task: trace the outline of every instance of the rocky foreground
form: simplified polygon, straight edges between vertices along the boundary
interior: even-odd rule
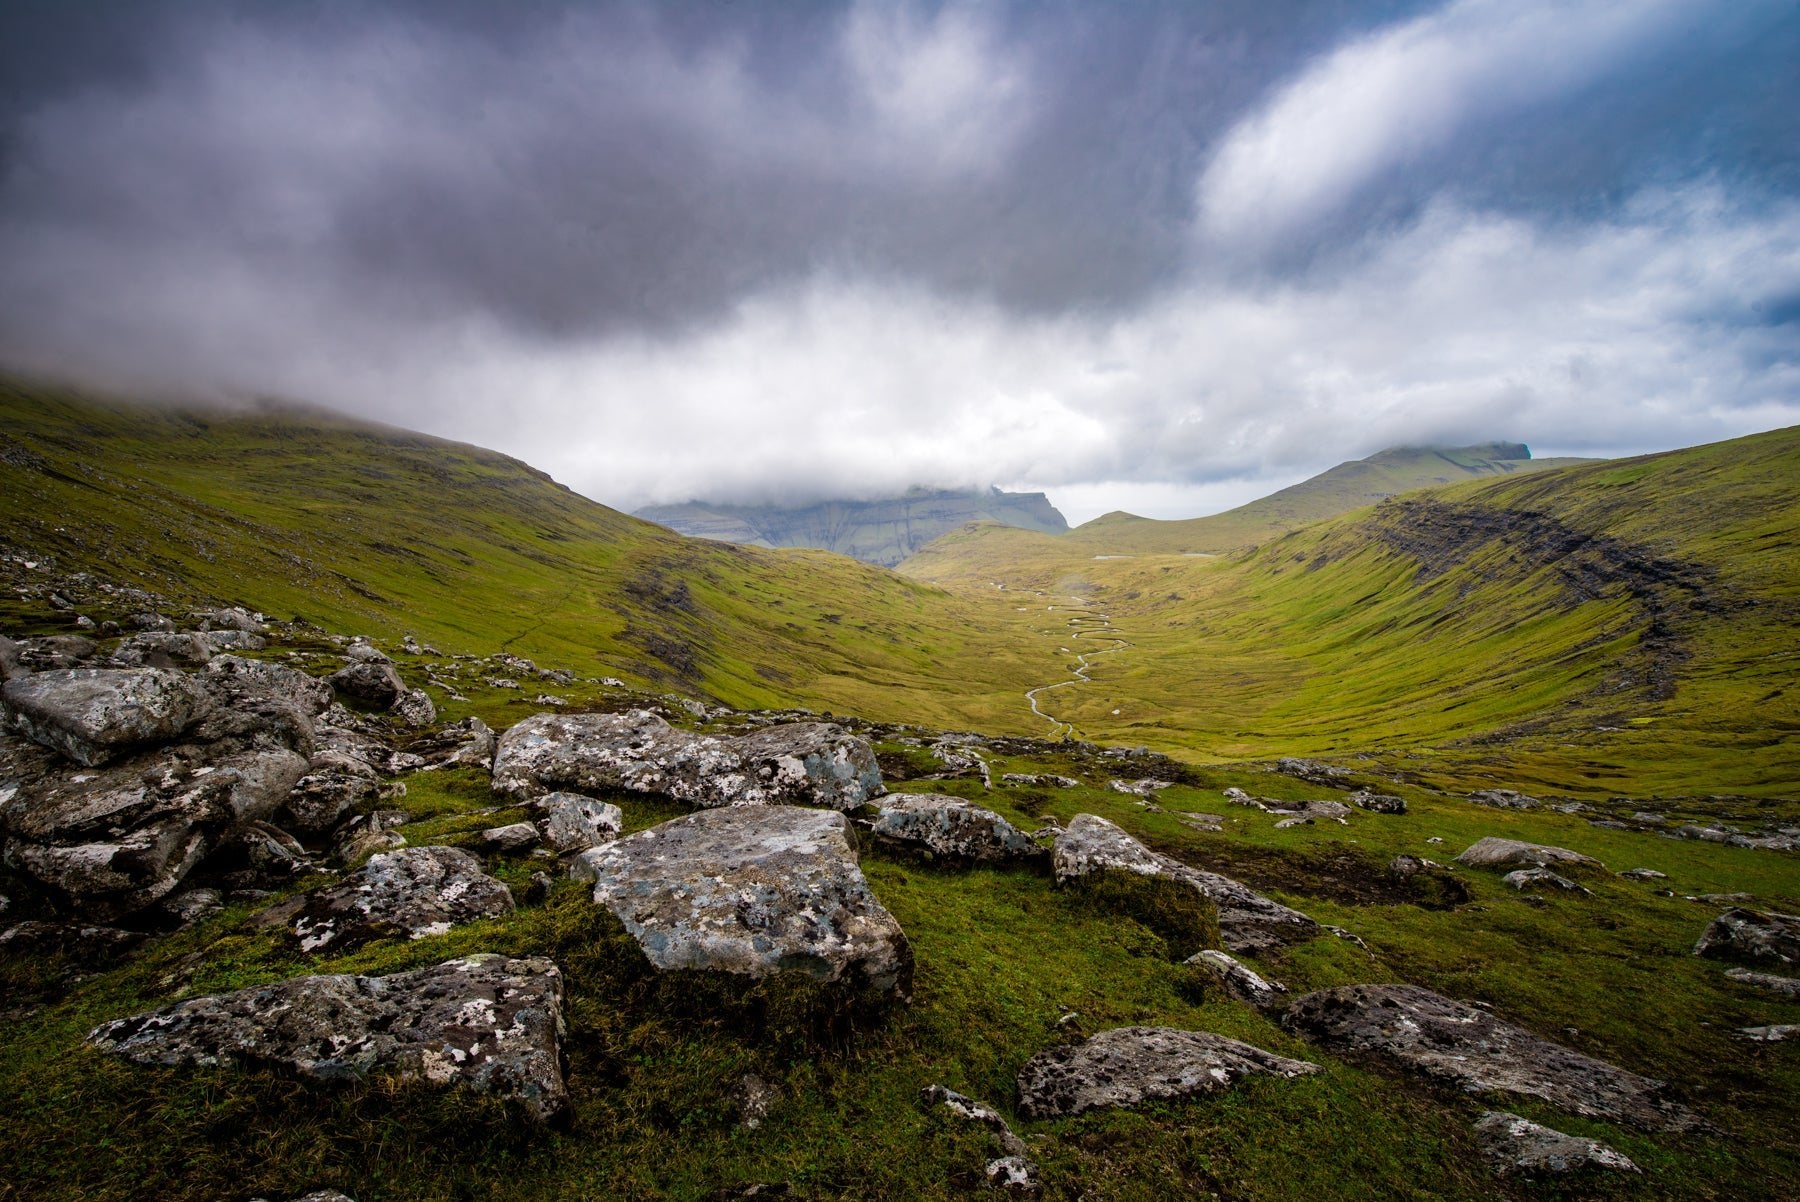
[[[679,728],[654,711],[537,713],[496,734],[477,719],[440,724],[428,693],[408,686],[394,660],[365,640],[343,642],[340,667],[320,676],[262,657],[270,631],[258,614],[217,610],[176,621],[149,612],[109,643],[78,637],[0,640],[5,732],[0,734],[0,820],[6,865],[55,913],[0,932],[0,955],[71,945],[115,955],[204,918],[225,903],[268,903],[254,921],[309,955],[337,954],[382,940],[419,941],[511,914],[522,901],[491,869],[519,855],[582,883],[659,976],[751,992],[772,982],[801,982],[874,1024],[915,992],[915,949],[861,871],[858,847],[865,839],[948,871],[1007,863],[1049,873],[1057,886],[1189,913],[1210,942],[1188,959],[1194,973],[1314,1047],[1319,1060],[1295,1059],[1213,1032],[1133,1025],[1064,1034],[1017,1070],[1017,1111],[1040,1120],[1225,1093],[1252,1079],[1290,1083],[1342,1054],[1460,1089],[1659,1133],[1705,1130],[1705,1119],[1667,1083],[1575,1051],[1521,1024],[1411,984],[1354,984],[1295,996],[1239,960],[1321,937],[1362,942],[1207,866],[1155,851],[1111,820],[1090,813],[1027,832],[965,797],[889,792],[873,746],[848,728],[826,721],[770,722],[749,733],[722,737]],[[538,1122],[568,1121],[567,984],[551,959],[478,953],[391,975],[308,974],[111,1018],[87,1035],[90,1047],[143,1066],[267,1068],[327,1084],[372,1076],[494,1095]],[[475,848],[410,844],[403,815],[388,807],[409,775],[451,769],[487,773],[499,810],[522,809],[526,818],[487,829]],[[1733,905],[1704,930],[1695,952],[1748,962],[1731,979],[1791,997],[1800,960],[1800,918]],[[1636,1172],[1633,1161],[1602,1145],[1496,1110],[1478,1124],[1480,1144],[1501,1173]],[[1462,868],[1503,873],[1515,888],[1583,890],[1606,866],[1567,849],[1490,836],[1455,857]],[[1043,1186],[1029,1149],[991,1104],[921,1081],[927,1103],[991,1136],[990,1184],[1024,1192]],[[1225,801],[1274,813],[1280,822],[1348,822],[1350,803],[1272,803],[1232,788]],[[637,796],[690,807],[692,813],[630,832],[618,802]],[[946,739],[928,749],[948,769],[990,777],[977,747]],[[1405,810],[1403,801],[1362,791],[1349,800],[1376,822]],[[1450,866],[1402,856],[1394,877],[1451,881]],[[1149,810],[1166,781],[1111,781]],[[1006,780],[1054,790],[1077,782],[1045,774]],[[1212,831],[1222,818],[1184,815]]]

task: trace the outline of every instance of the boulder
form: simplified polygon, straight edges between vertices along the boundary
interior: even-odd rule
[[[1479,840],[1455,858],[1458,863],[1473,867],[1514,869],[1562,865],[1603,869],[1603,865],[1595,859],[1567,849],[1490,836]]]
[[[375,939],[398,936],[416,939],[446,932],[461,923],[508,914],[514,910],[512,895],[505,885],[483,872],[480,862],[464,850],[439,846],[424,846],[379,853],[339,883],[311,894],[292,926],[303,951],[336,953]]]
[[[36,672],[71,669],[82,666],[96,655],[99,646],[94,640],[83,635],[58,635],[20,639],[15,645],[19,668],[26,672]]]
[[[540,714],[513,726],[499,739],[494,762],[494,790],[520,798],[560,789],[583,791],[617,790],[665,795],[698,807],[801,804],[852,810],[885,792],[872,748],[866,741],[831,724],[811,722],[776,725],[735,739],[720,739],[676,730],[654,713],[641,710],[622,714]]]
[[[1316,991],[1293,1001],[1282,1019],[1285,1027],[1335,1050],[1372,1054],[1471,1092],[1495,1092],[1535,1098],[1576,1115],[1656,1130],[1690,1130],[1700,1125],[1698,1118],[1667,1096],[1665,1082],[1647,1078],[1550,1042],[1479,1009],[1412,985],[1352,985]]]
[[[96,767],[144,745],[174,741],[207,714],[211,704],[206,692],[194,679],[182,673],[154,668],[124,669],[73,668],[42,671],[7,681],[1,694],[9,723],[28,737],[86,767]]]
[[[1800,979],[1786,977],[1739,968],[1733,968],[1726,971],[1725,976],[1734,982],[1782,994],[1790,998],[1800,999]]]
[[[1560,1175],[1586,1169],[1638,1172],[1634,1163],[1608,1146],[1592,1139],[1571,1136],[1510,1113],[1489,1110],[1473,1125],[1481,1151],[1499,1174]]]
[[[542,838],[537,827],[528,822],[519,822],[481,831],[483,850],[505,855],[520,854],[537,846]]]
[[[1800,916],[1735,907],[1721,914],[1709,925],[1695,945],[1695,954],[1708,957],[1771,961],[1787,964],[1800,963]]]
[[[1269,1010],[1278,1009],[1285,1004],[1287,989],[1283,984],[1266,979],[1225,952],[1212,949],[1204,949],[1187,959],[1184,963],[1202,968],[1214,976],[1229,994],[1259,1009]]]
[[[1493,808],[1524,810],[1537,809],[1542,803],[1537,799],[1510,789],[1491,789],[1475,791],[1469,794],[1468,800],[1472,803]]]
[[[871,832],[878,838],[931,857],[970,863],[1042,857],[1043,852],[1032,840],[997,814],[956,797],[936,795],[889,795],[882,800]]]
[[[171,630],[139,633],[124,639],[112,654],[113,662],[123,665],[168,668],[202,668],[214,654],[213,644],[202,634],[195,632],[176,633]]]
[[[1026,787],[1049,786],[1059,788],[1076,788],[1080,782],[1073,778],[1056,774],[1040,774],[1009,773],[1001,775],[1002,784]]]
[[[1285,757],[1278,760],[1276,771],[1316,784],[1336,784],[1350,777],[1350,769],[1302,758]]]
[[[420,728],[428,726],[437,719],[435,705],[423,689],[413,688],[404,690],[400,696],[394,701],[391,708],[393,713],[409,726]]]
[[[1519,890],[1530,888],[1548,888],[1591,896],[1591,890],[1546,868],[1539,867],[1514,870],[1503,877],[1503,882]]]
[[[29,674],[30,670],[23,664],[22,649],[18,643],[4,635],[0,635],[0,684],[10,680],[17,676]]]
[[[622,831],[623,815],[618,806],[573,793],[557,792],[539,799],[538,805],[543,815],[539,825],[545,842],[552,850],[561,853],[585,851],[616,839]]]
[[[229,742],[260,747],[286,747],[310,757],[315,750],[318,719],[331,703],[332,692],[324,682],[288,666],[221,654],[210,660],[204,672],[194,678],[202,684],[213,703],[205,718],[187,736],[194,741]]]
[[[377,653],[377,658],[352,659],[345,667],[325,678],[338,695],[376,709],[385,710],[395,705],[406,693],[406,686],[391,661]]]
[[[608,907],[637,941],[651,963],[660,970],[707,970],[760,978],[777,973],[799,973],[821,982],[851,981],[904,998],[910,995],[913,964],[911,948],[900,926],[870,893],[849,840],[849,822],[840,813],[784,806],[727,808],[688,815],[591,850],[576,859],[570,874],[594,882],[594,901]]]
[[[1052,867],[1059,884],[1100,872],[1119,871],[1186,882],[1218,907],[1220,928],[1226,947],[1233,951],[1251,953],[1316,934],[1319,928],[1309,917],[1260,895],[1231,878],[1197,869],[1150,850],[1110,821],[1094,815],[1077,814],[1052,848]]]
[[[496,743],[494,732],[479,718],[472,716],[445,727],[431,735],[409,744],[411,750],[425,759],[427,768],[438,769],[468,767],[486,770],[491,769]]]
[[[1784,1042],[1800,1035],[1800,1024],[1781,1024],[1742,1028],[1738,1029],[1736,1033],[1739,1037],[1755,1042],[1763,1042],[1767,1043]]]
[[[1171,1101],[1226,1092],[1252,1073],[1291,1078],[1319,1071],[1317,1065],[1282,1057],[1244,1043],[1211,1033],[1154,1027],[1125,1027],[1102,1031],[1080,1044],[1052,1048],[1032,1056],[1017,1075],[1021,1111],[1033,1119],[1065,1117],[1100,1108],[1126,1108],[1153,1101]]]
[[[1378,794],[1368,790],[1360,790],[1350,795],[1349,800],[1353,805],[1371,812],[1386,814],[1403,814],[1407,812],[1407,804],[1403,798],[1397,796]]]
[[[310,772],[298,781],[288,798],[279,820],[287,829],[303,836],[316,836],[328,833],[359,806],[373,801],[379,788],[372,775],[331,772],[327,773]]]
[[[266,627],[257,616],[240,607],[201,612],[195,615],[199,620],[202,631],[210,632],[237,632],[258,635],[266,633]]]
[[[221,995],[193,998],[159,1010],[103,1024],[87,1036],[89,1045],[139,1064],[169,1067],[271,1067],[319,1081],[348,1081],[381,1071],[409,1081],[465,1088],[519,1101],[530,1115],[545,1121],[564,1115],[569,1100],[561,1069],[563,982],[557,967],[548,960],[477,955],[422,969],[379,977],[339,975],[301,977]]]
[[[0,738],[0,825],[7,829],[6,863],[67,896],[84,917],[115,919],[168,896],[229,831],[276,813],[306,769],[307,761],[297,752],[282,747],[229,750],[229,746],[185,744],[149,752],[98,768],[80,768],[33,756],[14,741]]]
[[[1642,881],[1667,879],[1666,874],[1656,870],[1645,867],[1641,867],[1618,873],[1621,878],[1625,879]]]

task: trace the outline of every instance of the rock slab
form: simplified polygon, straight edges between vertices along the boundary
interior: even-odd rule
[[[1770,961],[1786,964],[1800,963],[1800,916],[1758,911],[1735,907],[1719,915],[1705,930],[1695,946],[1695,953],[1705,957]]]
[[[1558,866],[1604,868],[1600,862],[1588,856],[1564,848],[1490,836],[1478,840],[1456,858],[1457,862],[1472,867],[1518,869]]]
[[[584,853],[571,865],[571,875],[594,881],[594,900],[611,909],[657,969],[721,971],[756,978],[792,971],[822,982],[850,981],[904,998],[910,996],[914,956],[902,929],[868,889],[850,841],[849,822],[841,813],[785,806],[714,809],[676,819]]]
[[[1536,1098],[1574,1114],[1656,1130],[1690,1130],[1700,1125],[1697,1117],[1667,1096],[1665,1083],[1636,1074],[1546,1040],[1483,1011],[1413,985],[1352,985],[1316,991],[1297,999],[1283,1016],[1283,1026],[1333,1049],[1374,1054],[1471,1092],[1491,1091]]]
[[[1057,1118],[1101,1108],[1132,1107],[1149,1101],[1176,1100],[1225,1092],[1253,1073],[1292,1078],[1318,1071],[1318,1065],[1282,1057],[1250,1045],[1211,1033],[1154,1027],[1126,1027],[1101,1031],[1083,1043],[1050,1049],[1032,1056],[1018,1074],[1021,1111],[1033,1118]]]
[[[993,862],[1042,856],[1042,850],[1027,836],[996,813],[956,797],[920,794],[916,795],[889,795],[880,804],[880,812],[871,831],[876,837],[935,857],[964,862]]]
[[[1591,1168],[1614,1171],[1637,1172],[1637,1167],[1631,1160],[1599,1141],[1569,1135],[1506,1112],[1488,1111],[1474,1125],[1481,1151],[1500,1174],[1560,1175]]]
[[[176,740],[208,712],[211,704],[203,687],[185,673],[157,668],[115,669],[73,668],[40,672],[7,681],[1,694],[9,723],[32,740],[57,751],[75,763],[89,768],[102,765],[137,747]]]
[[[561,1068],[563,981],[558,968],[548,960],[477,955],[414,971],[378,977],[344,975],[306,976],[226,994],[190,999],[159,1010],[106,1023],[88,1035],[90,1045],[140,1064],[173,1067],[272,1067],[324,1082],[360,1079],[377,1070],[442,1086],[458,1086],[517,1100],[538,1120],[556,1119],[568,1110],[568,1096]]]
[[[1263,896],[1231,878],[1197,869],[1149,849],[1111,822],[1095,815],[1077,814],[1057,840],[1052,851],[1052,865],[1058,884],[1103,871],[1121,871],[1185,882],[1218,905],[1221,934],[1227,947],[1234,952],[1252,953],[1316,934],[1319,928],[1311,918]]]
[[[337,952],[380,938],[404,935],[412,940],[443,933],[462,923],[512,913],[515,904],[506,885],[485,873],[476,858],[461,849],[439,846],[420,846],[379,853],[339,883],[310,895],[292,927],[304,952]]]

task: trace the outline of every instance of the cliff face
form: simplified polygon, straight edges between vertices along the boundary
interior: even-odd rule
[[[891,568],[940,535],[971,522],[984,521],[1046,533],[1060,533],[1069,529],[1065,520],[1042,493],[1008,493],[995,489],[988,491],[914,491],[902,497],[872,501],[829,501],[802,507],[749,506],[697,503],[649,507],[636,515],[690,536],[769,547],[808,547],[824,549]]]

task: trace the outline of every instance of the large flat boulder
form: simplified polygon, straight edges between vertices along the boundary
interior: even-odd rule
[[[1211,1033],[1158,1027],[1125,1027],[1102,1031],[1080,1044],[1049,1049],[1030,1058],[1017,1075],[1021,1112],[1035,1119],[1063,1117],[1101,1108],[1130,1107],[1153,1101],[1171,1101],[1226,1092],[1254,1073],[1290,1078],[1317,1072],[1318,1065],[1279,1056],[1242,1042]]]
[[[913,964],[911,948],[900,926],[869,891],[850,841],[849,822],[838,812],[785,806],[723,808],[682,817],[586,852],[572,864],[571,875],[594,881],[594,900],[612,910],[658,970],[711,970],[760,979],[777,973],[797,973],[821,982],[849,981],[904,998],[910,995]]]
[[[1536,1098],[1569,1113],[1654,1130],[1688,1130],[1700,1125],[1696,1116],[1667,1097],[1666,1084],[1558,1045],[1479,1009],[1412,985],[1351,985],[1309,993],[1292,1003],[1281,1021],[1288,1028],[1335,1050],[1369,1053],[1471,1092],[1496,1092]]]
[[[185,673],[154,668],[117,669],[73,668],[39,672],[9,680],[0,692],[7,719],[14,729],[82,766],[95,767],[150,744],[172,742],[205,716],[212,706],[205,687]]]
[[[1114,870],[1186,883],[1214,903],[1218,908],[1220,930],[1227,948],[1235,952],[1252,953],[1316,934],[1320,928],[1310,917],[1263,896],[1230,877],[1198,869],[1147,848],[1113,823],[1092,814],[1077,814],[1052,848],[1052,868],[1059,884]]]
[[[540,714],[516,724],[498,739],[492,784],[496,791],[520,799],[560,790],[587,792],[611,790],[659,794],[699,807],[804,804],[850,811],[885,792],[872,749],[867,741],[828,723],[795,723],[767,728],[739,738],[723,739],[677,730],[656,714],[641,710],[620,714]]]
[[[1694,949],[1696,954],[1713,958],[1739,959],[1790,964],[1800,963],[1800,916],[1735,907],[1720,914],[1703,932]]]
[[[1478,840],[1455,859],[1466,866],[1511,870],[1548,867],[1586,867],[1600,869],[1604,867],[1597,859],[1564,848],[1490,836]]]
[[[871,831],[877,838],[931,857],[966,863],[986,863],[1042,857],[1043,852],[1030,838],[997,814],[958,797],[920,794],[889,795],[879,803],[879,812]]]
[[[423,969],[380,977],[338,975],[301,977],[221,995],[194,998],[155,1011],[103,1024],[87,1036],[90,1045],[140,1064],[173,1067],[271,1067],[320,1081],[348,1081],[379,1072],[442,1086],[458,1086],[517,1100],[534,1116],[547,1121],[565,1113],[569,1103],[560,1063],[563,980],[549,960],[477,955]]]
[[[513,913],[514,901],[505,884],[483,872],[480,861],[466,851],[442,846],[420,846],[379,853],[339,883],[311,894],[293,924],[293,932],[305,952],[340,952],[375,939],[399,936],[415,939],[443,933],[462,923]]]

